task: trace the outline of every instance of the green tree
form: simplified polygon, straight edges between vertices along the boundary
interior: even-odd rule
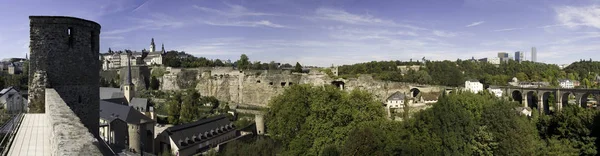
[[[221,67],[225,66],[225,65],[220,59],[216,59],[214,62],[214,66]]]
[[[591,88],[592,85],[590,81],[588,80],[590,79],[584,78],[582,82],[584,87],[587,88]]]
[[[153,90],[158,90],[160,85],[160,83],[158,79],[154,76],[152,76],[151,79],[150,84],[150,88]]]
[[[321,152],[321,156],[339,156],[340,154],[340,153],[336,147],[336,146],[333,145],[329,145],[324,148],[322,154]]]
[[[377,155],[385,155],[385,139],[381,131],[377,131],[369,127],[363,127],[361,128],[357,128],[350,132],[348,136],[349,136],[344,145],[341,151],[342,151],[341,155],[352,155],[356,156]]]
[[[524,72],[521,72],[517,73],[515,77],[520,81],[528,81],[529,79],[527,75],[528,74],[522,73]]]
[[[174,124],[176,124],[175,125],[180,123],[180,119],[181,103],[181,95],[179,94],[175,94],[174,96],[169,99],[167,103],[168,107],[168,117],[169,123]]]
[[[173,124],[177,124],[179,123],[180,111],[181,110],[180,107],[181,107],[179,102],[175,101],[169,101],[168,104],[169,108],[168,109],[168,117],[169,123]]]
[[[241,70],[245,70],[249,69],[251,64],[247,55],[246,54],[242,54],[240,57],[240,58],[237,62],[236,60],[237,68]]]
[[[409,118],[410,116],[410,109],[411,111],[410,101],[408,96],[405,96],[405,97],[403,101],[403,119],[405,120]]]
[[[187,123],[195,121],[199,119],[201,117],[198,113],[198,109],[200,97],[200,94],[196,91],[192,89],[188,89],[187,91],[187,95],[185,96],[181,105],[181,108],[180,119],[182,123]]]
[[[268,70],[273,70],[278,69],[278,65],[279,64],[275,63],[275,61],[270,61],[272,62],[269,62],[268,66]]]
[[[302,67],[298,62],[297,62],[294,68],[293,72],[303,73],[301,72],[303,72]]]
[[[308,85],[295,85],[286,89],[282,94],[271,99],[267,113],[266,118],[269,134],[276,140],[282,142],[284,149],[284,155],[317,155],[323,151],[325,146],[330,145],[341,146],[349,132],[358,124],[371,121],[380,121],[384,120],[383,110],[380,103],[371,94],[364,91],[354,90],[349,93],[341,90],[333,86],[315,87]]]

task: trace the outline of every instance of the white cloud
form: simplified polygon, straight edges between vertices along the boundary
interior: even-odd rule
[[[377,18],[371,15],[365,15],[353,14],[340,9],[324,8],[319,8],[315,11],[316,17],[309,17],[309,19],[313,18],[340,22],[348,24],[365,25],[377,25],[382,26],[399,27],[403,27],[412,29],[417,30],[426,30],[426,29],[415,26],[404,24],[397,23],[391,20],[388,20]]]
[[[494,30],[492,31],[496,32],[511,31],[524,29],[526,28],[523,27],[519,28],[512,28],[500,29]]]
[[[566,6],[554,8],[557,14],[557,19],[560,24],[568,27],[572,28],[580,26],[584,26],[596,28],[600,28],[600,6],[594,5],[590,6],[578,7]]]
[[[150,15],[150,18],[132,18],[131,20],[135,22],[131,27],[111,30],[102,33],[102,34],[109,35],[113,35],[125,33],[134,31],[139,30],[151,30],[166,29],[179,28],[185,25],[185,23],[178,19],[174,17],[164,14],[159,13],[155,13]]]
[[[204,7],[196,5],[193,5],[194,8],[201,11],[205,12],[219,15],[228,17],[233,18],[248,16],[277,16],[274,14],[266,13],[251,11],[244,7],[240,5],[230,4],[225,3],[229,8],[226,10],[222,10]]]
[[[244,27],[262,27],[281,28],[289,28],[289,27],[271,22],[267,20],[262,20],[260,21],[243,21],[223,22],[219,22],[207,21],[203,21],[204,24],[212,25],[217,26],[225,26]]]
[[[106,36],[102,34],[101,33],[101,37],[102,39],[115,40],[121,40],[126,39],[122,36]]]
[[[458,35],[455,33],[442,31],[438,30],[434,30],[432,33],[437,36],[442,37],[454,37]]]
[[[464,27],[471,27],[480,25],[486,22],[484,21],[477,21],[479,22],[474,22]]]

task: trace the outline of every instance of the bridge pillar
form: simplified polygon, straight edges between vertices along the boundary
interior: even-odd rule
[[[255,117],[255,124],[258,136],[259,135],[263,135],[265,132],[265,127],[264,116],[261,114],[256,114]]]
[[[556,105],[557,109],[556,107],[556,111],[561,111],[563,106],[562,105],[562,96],[560,92],[560,90],[556,90],[556,92],[554,93]]]
[[[584,94],[582,93],[575,93],[575,101],[576,105],[579,105],[577,106],[582,107],[584,104],[581,103],[581,100]]]
[[[548,103],[548,108],[547,109],[545,105],[544,107],[544,101],[543,97],[544,93],[543,92],[539,92],[538,95],[538,99],[537,104],[540,114],[544,114],[548,113],[544,110],[549,109],[547,110],[551,109],[549,107],[550,106]]]
[[[525,92],[522,96],[522,104],[524,107],[528,107],[528,104],[527,95]]]

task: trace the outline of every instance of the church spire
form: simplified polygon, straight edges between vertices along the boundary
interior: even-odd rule
[[[164,43],[162,44],[162,48],[161,52],[164,53],[165,51],[164,47]]]
[[[127,74],[126,81],[123,86],[123,89],[124,95],[128,103],[131,104],[131,101],[133,97],[135,94],[134,84],[132,82],[131,70],[130,55],[132,54],[128,54],[127,56],[128,61],[127,70]]]
[[[154,38],[152,38],[151,41],[150,48],[150,52],[155,52],[155,47]]]

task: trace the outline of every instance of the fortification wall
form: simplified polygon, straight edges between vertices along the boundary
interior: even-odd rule
[[[150,74],[150,70],[148,66],[131,66],[131,78],[136,90],[144,90],[148,89],[150,82],[150,78],[151,78]],[[120,80],[121,80],[120,84],[123,84],[126,79],[127,75],[127,68],[126,66],[119,70]]]
[[[45,73],[46,86],[38,85],[29,85],[30,97],[32,101],[45,101],[37,98],[43,97],[44,92],[41,87],[53,87],[60,96],[94,136],[98,137],[99,113],[99,73],[100,69],[99,54],[99,43],[100,25],[95,22],[78,18],[58,16],[30,16],[30,71],[29,76],[34,78],[34,73]],[[45,84],[42,82],[33,82],[41,79],[31,79],[30,84]]]
[[[50,136],[51,153],[45,153],[51,155],[86,155],[88,156],[103,155],[100,150],[99,142],[94,137],[81,122],[82,121],[66,103],[56,90],[52,89],[45,89],[45,100],[46,114],[49,124]]]
[[[241,104],[265,107],[272,97],[283,93],[284,89],[291,85],[304,84],[309,84],[319,86],[332,84],[333,81],[338,81],[344,83],[343,90],[350,91],[356,89],[362,89],[374,94],[377,99],[383,102],[392,94],[396,92],[410,93],[411,88],[416,87],[423,92],[439,92],[444,87],[428,86],[422,86],[408,83],[374,80],[370,75],[363,75],[357,78],[347,79],[333,79],[326,75],[320,72],[314,72],[309,74],[303,73],[290,73],[289,71],[277,70],[256,70],[240,71],[229,68],[197,68],[193,69],[177,69],[161,78],[161,88],[164,90],[179,90],[190,86],[182,86],[183,81],[186,85],[195,84],[195,88],[202,96],[213,96],[220,100],[236,104]],[[183,73],[191,71],[198,71],[198,73],[189,74],[182,78]]]

